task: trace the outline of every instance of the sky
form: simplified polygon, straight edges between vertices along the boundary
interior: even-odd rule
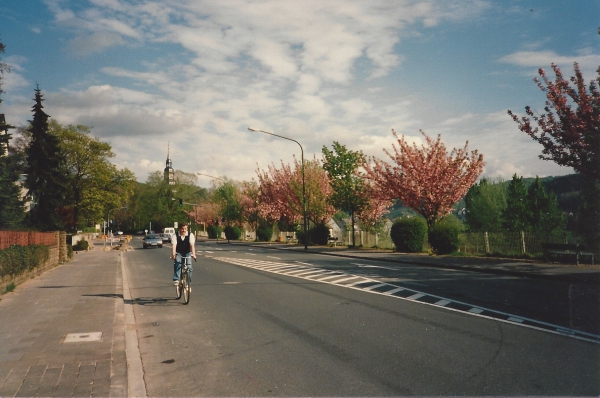
[[[162,171],[169,151],[175,169],[240,181],[257,179],[257,170],[300,159],[300,147],[294,142],[247,130],[249,126],[299,141],[306,159],[322,159],[322,148],[336,141],[354,151],[390,161],[383,149],[392,150],[393,130],[420,146],[423,141],[420,129],[433,138],[439,134],[447,149],[467,147],[484,155],[484,177],[495,178],[560,176],[573,173],[572,169],[539,159],[542,147],[519,129],[506,110],[522,114],[526,105],[542,113],[546,97],[533,81],[540,67],[551,73],[551,64],[556,62],[566,76],[573,76],[573,63],[578,62],[587,83],[598,77],[596,70],[600,64],[600,0],[295,0],[0,0],[0,41],[7,46],[0,59],[11,66],[11,73],[4,74],[1,110],[10,125],[25,126],[32,117],[34,90],[39,87],[44,97],[45,111],[62,125],[81,124],[91,127],[92,135],[111,144],[115,156],[111,161],[119,168],[128,168],[143,183],[151,172]],[[217,180],[198,175],[198,185],[207,187]]]

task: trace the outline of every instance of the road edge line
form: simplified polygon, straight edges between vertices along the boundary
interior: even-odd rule
[[[127,390],[129,397],[147,397],[140,351],[139,352],[138,340],[135,317],[133,309],[130,288],[128,282],[128,278],[123,253],[121,253],[122,282],[123,288],[124,313],[125,329],[125,345],[127,364],[127,379],[128,383]]]

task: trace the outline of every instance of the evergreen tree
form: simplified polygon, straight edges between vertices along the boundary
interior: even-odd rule
[[[20,188],[18,184],[19,174],[17,164],[12,158],[8,156],[8,149],[11,136],[8,131],[14,128],[13,126],[6,124],[4,116],[0,120],[0,229],[14,229],[19,227],[24,217],[24,213],[23,202],[20,195]],[[1,86],[3,73],[11,71],[7,65],[0,62],[0,95],[3,91]],[[0,53],[4,53],[4,45],[0,41]],[[0,104],[3,102],[0,97]]]
[[[530,186],[527,191],[527,203],[529,219],[529,224],[534,231],[547,234],[558,231],[564,231],[566,224],[566,220],[563,214],[558,208],[556,196],[553,194],[548,194],[538,176],[535,180]]]
[[[503,227],[510,231],[522,231],[528,229],[530,218],[527,203],[527,189],[522,177],[518,177],[515,173],[508,187],[507,200],[507,206],[502,213],[503,217]]]
[[[33,227],[43,231],[60,229],[64,226],[58,212],[64,201],[63,199],[65,188],[64,175],[60,172],[63,155],[59,148],[59,143],[57,138],[49,133],[48,121],[49,117],[43,110],[41,89],[37,88],[35,92],[35,103],[32,109],[33,113],[33,119],[28,130],[31,135],[31,142],[26,151],[27,163],[26,171],[27,177],[25,185],[28,190],[28,194],[34,203],[29,213],[28,223]]]

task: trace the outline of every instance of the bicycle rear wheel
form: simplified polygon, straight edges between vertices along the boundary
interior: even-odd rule
[[[182,278],[182,282],[183,288],[182,286],[184,301],[185,306],[189,303],[191,290],[190,292],[189,274],[186,272],[184,276]]]

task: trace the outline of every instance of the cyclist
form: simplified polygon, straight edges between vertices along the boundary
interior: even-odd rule
[[[173,234],[171,238],[172,248],[172,255],[171,257],[174,261],[174,272],[173,277],[174,285],[178,285],[182,266],[182,257],[192,257],[196,260],[195,245],[195,237],[193,233],[188,233],[188,226],[186,223],[182,223],[179,228],[179,232],[177,234]],[[192,271],[192,267],[191,260],[187,260],[189,279],[191,283]]]

